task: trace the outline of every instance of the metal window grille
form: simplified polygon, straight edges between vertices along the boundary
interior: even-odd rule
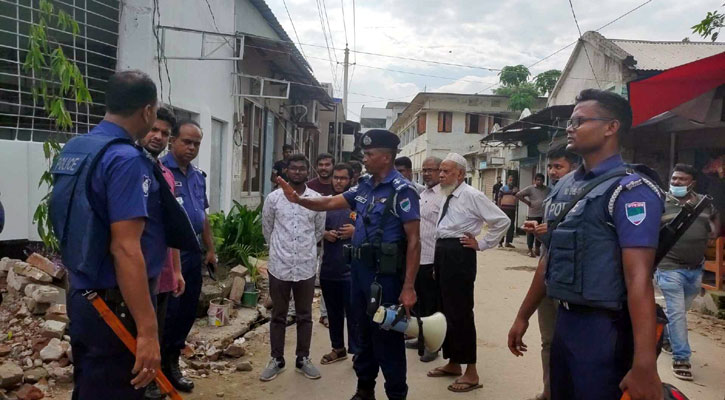
[[[65,11],[78,22],[80,31],[76,37],[52,25],[47,28],[50,37],[60,43],[66,56],[77,64],[82,73],[87,79],[88,86],[93,102],[77,106],[73,98],[67,98],[65,104],[73,121],[72,131],[57,137],[61,142],[73,135],[87,132],[102,119],[105,112],[105,92],[107,80],[115,71],[118,39],[119,17],[119,0],[51,0],[55,9]],[[42,142],[57,130],[52,120],[48,118],[40,99],[35,103],[31,90],[38,81],[32,72],[28,73],[23,70],[28,46],[28,37],[32,24],[36,22],[39,9],[39,0],[0,0],[0,139]]]

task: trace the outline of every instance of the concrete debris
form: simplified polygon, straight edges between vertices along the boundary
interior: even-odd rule
[[[35,367],[24,372],[24,376],[23,380],[27,383],[35,383],[44,378],[47,378],[49,375],[46,369],[42,367]]]
[[[62,344],[61,340],[57,338],[52,338],[47,346],[43,348],[40,352],[40,356],[43,361],[57,361],[65,354],[65,350],[61,344]]]
[[[74,366],[70,365],[65,367],[55,367],[50,370],[49,371],[50,376],[54,378],[57,382],[62,383],[69,383],[73,381],[73,367]]]
[[[240,264],[230,270],[229,275],[231,277],[236,277],[245,278],[248,274],[249,273],[248,269],[244,266]]]
[[[22,382],[23,376],[23,370],[16,364],[12,362],[3,362],[0,366],[0,388],[11,388],[18,384]]]
[[[238,305],[241,304],[242,297],[244,292],[245,284],[246,286],[246,281],[243,277],[236,276],[232,279],[232,283],[230,293],[228,297],[233,303]]]
[[[0,273],[4,273],[7,274],[7,272],[11,269],[13,264],[14,264],[14,260],[11,259],[7,257],[3,257],[0,261]]]
[[[24,290],[25,295],[31,298],[39,303],[46,303],[50,304],[57,303],[60,301],[59,297],[62,296],[61,289],[57,287],[50,285],[44,285],[32,283],[26,286]]]
[[[52,282],[53,278],[48,274],[41,270],[25,262],[18,261],[13,264],[12,270],[18,275],[26,277],[36,282],[41,282],[48,283]]]
[[[44,315],[51,304],[46,303],[38,302],[32,298],[26,297],[22,300],[24,300],[26,306],[29,312],[34,315]]]
[[[251,362],[247,361],[241,361],[236,364],[236,370],[242,372],[248,372],[253,370],[253,368]]]
[[[45,257],[37,253],[33,253],[28,258],[26,262],[35,267],[39,269],[52,277],[56,279],[61,279],[65,274],[65,269],[59,265],[51,261]]]
[[[65,304],[52,304],[46,312],[45,317],[46,320],[52,320],[67,323],[70,321],[67,315],[67,309]]]
[[[244,346],[240,344],[235,343],[231,343],[224,351],[224,355],[228,357],[235,358],[239,358],[245,355],[246,354],[246,350]]]
[[[32,385],[28,384],[24,384],[16,393],[18,400],[38,400],[44,398],[44,394],[42,390]]]
[[[46,320],[42,326],[42,335],[46,337],[61,339],[62,338],[66,328],[67,323],[51,320]]]
[[[14,268],[10,268],[8,272],[7,279],[7,286],[11,293],[22,293],[27,285],[31,283],[30,279],[24,276],[20,275],[15,272]]]

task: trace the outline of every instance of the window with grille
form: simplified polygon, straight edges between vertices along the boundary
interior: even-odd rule
[[[69,135],[59,135],[58,139],[63,141],[74,134],[87,132],[102,119],[105,112],[105,93],[107,79],[115,72],[118,38],[119,0],[52,0],[56,10],[64,10],[78,22],[80,32],[75,38],[69,33],[59,30],[53,24],[48,28],[49,38],[60,43],[67,58],[75,62],[87,80],[93,103],[76,106],[74,99],[67,99],[66,106],[71,115],[74,125]],[[40,99],[35,103],[31,92],[36,78],[22,69],[27,54],[29,29],[37,18],[39,0],[0,0],[0,139],[42,142],[57,129],[47,116]]]

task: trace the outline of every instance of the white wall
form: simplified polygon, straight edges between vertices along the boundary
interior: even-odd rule
[[[139,69],[149,74],[159,87],[163,86],[162,98],[164,102],[199,115],[199,122],[206,137],[202,142],[197,165],[208,173],[211,169],[211,146],[212,118],[225,122],[224,143],[233,143],[232,136],[233,115],[232,86],[233,62],[227,61],[167,60],[168,77],[166,73],[166,65],[162,65],[160,79],[156,54],[156,40],[152,32],[152,0],[125,0],[121,16],[119,32],[118,70],[129,69]],[[208,31],[216,31],[206,2],[191,0],[159,0],[159,7],[161,15],[159,24]],[[201,48],[201,34],[196,34],[166,31],[165,54],[169,56],[198,56]],[[235,33],[235,0],[216,0],[210,2],[220,33]],[[224,180],[222,208],[228,210],[231,205],[231,174],[226,174]],[[226,152],[224,171],[231,171],[233,146],[226,146]],[[233,50],[226,45],[214,53],[215,57],[233,57]],[[208,41],[205,47],[216,46]],[[208,40],[219,40],[218,36]]]
[[[599,50],[587,42],[582,42],[588,51],[591,61],[591,67],[582,46],[578,46],[572,55],[573,61],[569,70],[563,72],[559,88],[551,96],[548,101],[548,105],[564,105],[573,104],[577,95],[584,89],[593,88],[600,88],[607,91],[614,86],[614,93],[621,94],[626,92],[626,82],[634,77],[634,73],[625,70],[622,64],[610,57],[606,56]],[[596,81],[592,70],[592,65],[596,75]]]
[[[0,181],[0,198],[4,207],[6,220],[4,229],[0,236],[0,241],[10,240],[27,239],[35,241],[40,239],[36,227],[32,222],[35,209],[48,191],[47,187],[37,187],[40,177],[46,168],[46,162],[43,154],[42,143],[0,140],[0,168],[3,172],[3,177]]]

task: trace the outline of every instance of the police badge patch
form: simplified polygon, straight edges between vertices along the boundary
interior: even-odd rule
[[[363,138],[363,145],[367,146],[371,144],[372,142],[371,138],[367,135],[366,134]]]
[[[402,211],[406,212],[410,211],[411,207],[411,203],[408,197],[399,202],[399,205],[402,210]]]
[[[627,219],[634,225],[637,226],[641,224],[645,220],[646,216],[646,202],[632,202],[625,204],[625,210]]]
[[[142,189],[145,197],[148,197],[149,193],[150,185],[150,177],[145,175],[143,176]]]

